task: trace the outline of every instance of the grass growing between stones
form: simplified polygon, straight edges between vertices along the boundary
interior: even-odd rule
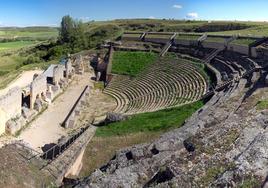
[[[102,82],[95,82],[94,85],[94,89],[96,89],[103,90],[104,88],[104,83]]]
[[[147,52],[130,52],[120,51],[116,51],[115,53],[114,51],[113,59],[112,64],[113,62],[112,69],[112,73],[118,74],[125,75],[135,76],[141,72],[149,65],[153,63],[157,60],[157,56],[159,56],[155,53]]]
[[[155,112],[140,114],[135,115],[131,117],[125,121],[114,123],[109,124],[109,125],[98,128],[96,132],[96,136],[102,137],[115,136],[125,135],[133,133],[144,132],[148,133],[153,132],[164,132],[169,130],[173,128],[178,128],[183,125],[184,121],[189,117],[196,111],[203,106],[203,101],[199,101],[194,103],[186,105],[179,107],[167,109]]]
[[[85,153],[83,159],[83,166],[79,175],[79,176],[84,177],[90,175],[95,169],[99,168],[110,160],[115,154],[115,152],[122,148],[128,147],[131,146],[142,143],[149,142],[159,137],[160,133],[153,133],[149,134],[143,133],[137,133],[135,134],[131,134],[122,136],[100,137],[94,137],[89,143],[85,151]]]
[[[250,177],[246,179],[239,185],[239,188],[254,188],[261,187],[261,185],[260,180],[259,180],[254,177]]]
[[[268,100],[260,100],[262,101],[258,101],[257,106],[257,110],[261,110],[268,109]]]

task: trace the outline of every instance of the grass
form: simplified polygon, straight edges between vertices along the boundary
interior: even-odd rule
[[[205,176],[201,178],[201,181],[203,185],[207,185],[212,182],[216,179],[218,175],[222,174],[225,170],[225,168],[221,166],[217,166],[209,168],[206,172],[206,175]]]
[[[0,42],[0,52],[2,51],[11,50],[18,49],[24,47],[30,46],[35,44],[38,42],[32,41],[14,41],[12,42]]]
[[[50,64],[54,64],[58,62],[55,61],[52,61],[44,62],[36,64],[31,64],[23,66],[21,64],[25,58],[26,57],[20,57],[16,55],[17,56],[7,57],[3,57],[5,58],[0,57],[0,89],[2,89],[4,88],[10,83],[14,80],[24,71],[39,69],[45,70]],[[3,60],[4,59],[8,60],[6,62],[2,62]]]
[[[254,177],[250,177],[246,179],[239,185],[239,188],[254,188],[261,187],[261,183],[260,180],[259,180]]]
[[[218,34],[231,35],[238,34],[244,36],[268,36],[268,24],[266,23],[261,22],[255,23],[248,22],[247,24],[253,24],[253,27],[248,28],[246,29],[230,31],[224,31],[214,32],[210,32],[210,34]]]
[[[135,115],[130,117],[130,119],[125,121],[113,123],[109,124],[109,125],[98,128],[96,132],[96,136],[99,137],[120,136],[134,133],[143,132],[151,133],[152,132],[165,132],[171,129],[181,127],[186,119],[192,115],[198,109],[203,106],[203,101],[199,101],[194,103],[175,108],[167,109],[155,112],[140,114]]]
[[[142,32],[146,31],[163,32],[196,32],[202,28],[203,32],[207,32],[209,34],[219,34],[230,35],[239,34],[245,36],[249,35],[260,36],[268,36],[268,23],[264,22],[249,22],[237,21],[233,22],[229,21],[214,21],[210,23],[207,21],[199,21],[179,20],[175,20],[153,19],[117,19],[119,20],[105,21],[100,21],[87,23],[88,28],[96,27],[102,25],[113,24],[118,26],[122,28],[126,31],[138,31]],[[229,28],[230,24],[234,26],[243,24],[243,29],[229,30],[230,29],[238,28],[240,27]],[[211,32],[210,30],[212,27],[215,31]]]
[[[82,161],[83,165],[79,175],[80,177],[84,177],[89,175],[96,169],[107,163],[115,154],[115,152],[122,148],[129,147],[137,144],[149,142],[159,137],[159,133],[153,133],[149,134],[143,133],[134,133],[136,134],[131,134],[123,136],[100,137],[94,137],[90,142],[87,147]]]
[[[238,39],[233,41],[232,40],[231,44],[235,44],[248,46],[249,45],[254,42],[256,41],[252,39]]]
[[[131,52],[121,51],[118,51],[114,52],[112,64],[112,73],[124,75],[127,75],[135,77],[137,75],[142,71],[149,65],[153,63],[157,60],[157,54],[150,52]]]
[[[14,39],[33,40],[37,40],[42,41],[50,39],[55,39],[58,35],[58,30],[57,28],[47,27],[27,27],[23,28],[11,27],[8,27],[4,28],[0,28],[0,39]]]
[[[257,110],[261,110],[268,109],[268,100],[260,100],[262,101],[258,101],[257,106]]]
[[[203,102],[201,101],[195,103],[175,108],[163,110],[156,112],[147,113],[135,115],[128,120],[121,122],[109,124],[108,126],[98,128],[94,137],[90,142],[87,147],[82,161],[83,165],[82,169],[79,175],[80,177],[84,177],[90,175],[94,170],[107,163],[115,154],[119,149],[132,146],[138,144],[150,142],[159,137],[162,133],[171,129],[181,127],[186,119],[192,115],[196,110],[203,106]]]
[[[104,83],[102,82],[95,82],[94,85],[94,89],[96,89],[103,90],[104,88]]]

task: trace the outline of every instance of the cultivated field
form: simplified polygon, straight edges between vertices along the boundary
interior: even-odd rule
[[[13,42],[1,42],[0,45],[0,52],[6,51],[9,50],[14,50],[19,49],[21,48],[30,46],[39,43],[35,41],[15,41]]]
[[[0,40],[7,39],[14,39],[33,40],[46,40],[56,38],[58,35],[58,30],[57,28],[45,27],[29,27],[23,28],[11,27],[7,27],[5,28],[0,28]]]

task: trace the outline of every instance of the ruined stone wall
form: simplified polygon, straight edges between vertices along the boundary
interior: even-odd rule
[[[267,57],[268,57],[268,49],[264,49],[262,50],[264,55]]]
[[[53,71],[53,82],[55,85],[59,85],[58,84],[64,77],[64,68],[65,70],[64,66],[60,65],[59,65],[55,67]]]
[[[232,44],[228,44],[228,49],[229,51],[233,51],[241,54],[248,55],[249,55],[249,47],[247,46]]]
[[[21,116],[21,110],[22,96],[22,92],[20,88],[18,87],[11,89],[7,94],[0,97],[0,135],[4,133],[5,131],[5,125],[8,120]]]
[[[63,126],[66,128],[73,128],[75,126],[77,119],[78,116],[80,115],[83,104],[84,106],[86,102],[86,98],[89,96],[90,90],[90,89],[87,85],[73,106],[71,110],[65,119],[63,123]]]
[[[214,42],[210,42],[204,41],[203,43],[202,41],[202,46],[205,48],[215,48],[213,49],[224,48],[225,47],[225,43]]]
[[[31,90],[30,93],[30,109],[33,109],[34,108],[34,104],[36,99],[39,95],[40,98],[42,94],[45,95],[46,95],[47,87],[47,83],[46,76],[42,74],[40,75],[36,78],[35,78],[31,84],[30,89]]]
[[[166,44],[169,40],[170,39],[162,39],[158,38],[160,39],[156,38],[146,38],[145,36],[145,42],[149,42],[162,44]]]
[[[68,78],[72,75],[73,69],[71,60],[70,59],[66,62],[65,66],[66,74],[67,79]]]
[[[142,40],[138,37],[126,37],[122,36],[121,40],[126,41],[140,41]]]
[[[191,40],[183,40],[175,39],[174,43],[175,41],[175,45],[178,45],[189,46],[197,44],[197,41]]]
[[[257,58],[258,56],[258,51],[256,47],[251,47],[250,49],[251,53],[250,51],[251,55],[251,57]]]

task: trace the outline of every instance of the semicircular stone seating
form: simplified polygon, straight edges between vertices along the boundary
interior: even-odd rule
[[[163,109],[188,104],[200,100],[207,91],[208,88],[206,80],[198,68],[189,61],[184,59],[168,60],[159,59],[159,61],[153,64],[133,79],[127,76],[115,75],[109,85],[105,88],[104,93],[113,97],[117,101],[117,106],[114,110],[115,113],[133,114],[157,111]]]

